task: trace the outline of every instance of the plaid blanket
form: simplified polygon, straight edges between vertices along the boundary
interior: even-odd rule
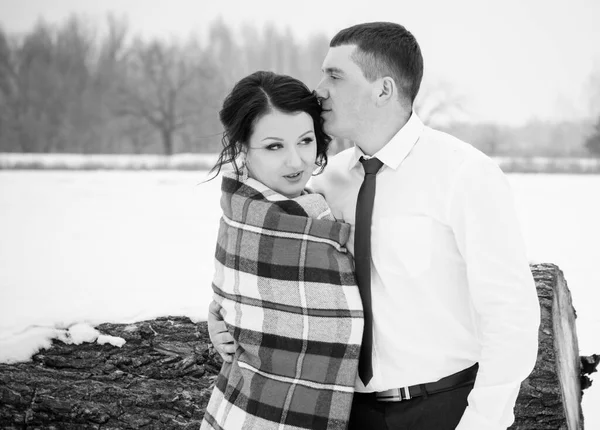
[[[232,363],[223,365],[207,408],[201,429],[260,429],[343,429],[347,427],[354,389],[363,325],[361,300],[354,278],[352,261],[344,246],[349,236],[350,226],[333,218],[323,197],[318,194],[305,194],[295,199],[288,199],[250,178],[242,182],[230,173],[223,176],[221,206],[223,210],[217,242],[213,287],[214,298],[221,306],[221,313],[238,346]]]

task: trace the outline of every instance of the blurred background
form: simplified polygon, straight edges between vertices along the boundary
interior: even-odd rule
[[[220,149],[220,127],[217,114],[224,97],[238,79],[260,68],[293,75],[314,89],[320,78],[320,67],[331,37],[340,29],[358,22],[384,20],[402,23],[418,38],[425,60],[425,78],[416,109],[426,123],[457,135],[490,155],[585,157],[600,155],[600,32],[600,2],[593,0],[524,0],[389,1],[372,0],[357,4],[340,1],[317,1],[287,2],[272,0],[242,1],[172,0],[168,2],[133,0],[0,0],[0,152],[109,154],[114,153],[141,154],[214,153]]]

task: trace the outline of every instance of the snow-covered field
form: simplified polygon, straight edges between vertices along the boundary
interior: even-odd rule
[[[155,171],[16,171],[0,171],[0,362],[27,359],[53,336],[76,342],[94,340],[100,335],[90,327],[103,322],[129,322],[165,315],[186,315],[197,320],[204,320],[211,291],[212,261],[219,214],[219,180],[203,183],[207,172]],[[600,175],[510,175],[531,261],[556,263],[565,273],[578,315],[577,325],[581,355],[600,353],[600,271],[597,267],[600,255]],[[587,429],[600,429],[600,381],[584,395],[583,403]],[[98,341],[119,344],[120,339],[99,337]]]
[[[79,154],[57,153],[53,154],[43,153],[0,153],[0,170],[8,169],[29,170],[41,169],[46,170],[180,170],[193,170],[210,169],[214,164],[219,154],[213,153],[185,153],[168,156],[156,154]],[[495,156],[494,159],[505,172],[534,173],[545,173],[600,174],[600,158],[582,157]]]

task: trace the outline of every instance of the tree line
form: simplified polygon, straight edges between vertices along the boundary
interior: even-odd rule
[[[300,42],[288,29],[281,30],[270,24],[260,29],[249,24],[242,27],[237,33],[220,18],[210,22],[205,41],[195,36],[184,40],[139,37],[132,33],[126,20],[108,15],[101,28],[75,15],[55,25],[40,21],[26,34],[9,33],[0,27],[0,152],[55,153],[153,153],[216,152],[220,150],[222,129],[218,119],[218,112],[223,99],[237,80],[256,70],[269,70],[294,76],[314,89],[321,76],[320,69],[330,41],[324,34],[315,34]],[[464,99],[449,86],[425,81],[415,109],[426,123],[446,129],[490,154],[581,156],[594,151],[594,145],[584,146],[590,138],[592,126],[573,123],[550,124],[543,122],[533,122],[521,127],[511,127],[495,124],[475,124],[451,120],[464,110]],[[337,142],[334,150],[349,146],[350,142]]]
[[[231,29],[221,20],[214,21],[210,26],[206,43],[194,37],[186,41],[155,39],[148,40],[131,34],[126,21],[109,15],[102,33],[81,18],[73,17],[56,26],[39,21],[31,31],[23,35],[8,34],[0,28],[0,152],[140,153],[215,152],[220,146],[221,129],[217,113],[224,97],[236,81],[255,70],[264,69],[290,74],[314,86],[319,76],[320,64],[328,45],[323,36],[315,36],[304,44],[298,43],[290,33],[268,26],[261,31],[249,26],[243,30],[242,42],[237,42]]]

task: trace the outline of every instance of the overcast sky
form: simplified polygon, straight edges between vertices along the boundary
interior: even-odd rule
[[[426,75],[431,81],[446,81],[467,100],[466,106],[473,119],[520,123],[533,118],[546,119],[571,119],[592,115],[589,81],[594,70],[600,71],[600,0],[390,0],[344,1],[304,0],[295,2],[287,0],[168,0],[0,0],[0,23],[7,31],[27,31],[40,16],[50,23],[58,22],[74,12],[101,23],[108,11],[127,17],[133,31],[148,36],[173,36],[182,38],[194,32],[202,37],[209,22],[220,16],[235,29],[247,21],[259,27],[270,21],[280,28],[289,27],[299,39],[320,31],[330,37],[339,29],[359,22],[387,20],[403,24],[417,37],[425,57]]]

